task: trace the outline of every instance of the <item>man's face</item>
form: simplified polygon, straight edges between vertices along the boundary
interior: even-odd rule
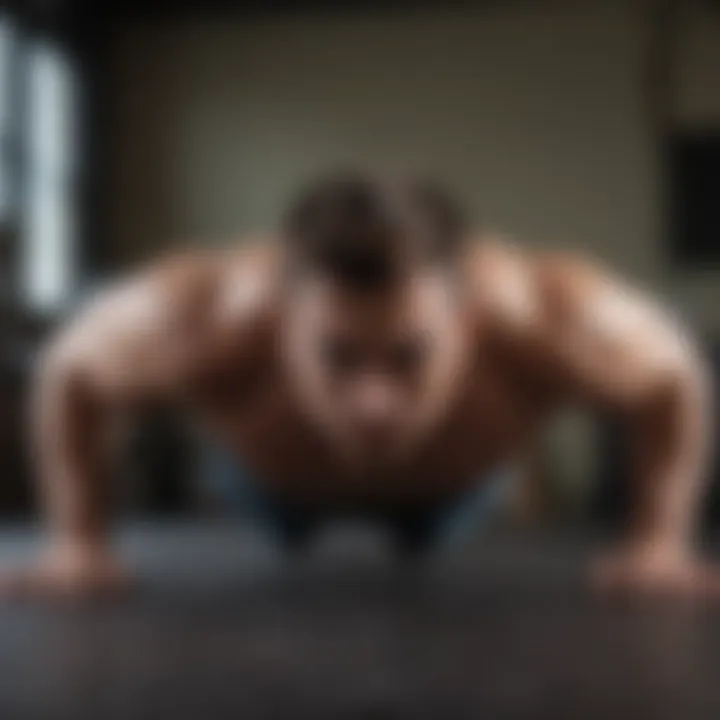
[[[417,446],[427,429],[442,417],[458,384],[467,359],[467,329],[458,293],[445,273],[437,270],[417,274],[390,290],[359,292],[346,289],[328,279],[312,276],[298,280],[289,298],[284,346],[292,380],[304,409],[327,433],[343,456],[362,467],[375,467],[400,462]]]

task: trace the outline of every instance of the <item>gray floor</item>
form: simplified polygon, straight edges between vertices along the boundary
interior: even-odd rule
[[[635,605],[601,602],[586,595],[579,582],[587,547],[567,540],[488,538],[483,545],[414,573],[393,564],[378,538],[347,533],[321,544],[308,559],[287,569],[262,540],[235,527],[227,526],[137,527],[123,533],[122,547],[141,575],[135,594],[118,603],[82,608],[0,607],[0,718],[126,719],[299,718],[413,718],[669,718],[683,720],[720,717],[720,605]],[[34,544],[25,532],[0,532],[0,564],[25,556]]]

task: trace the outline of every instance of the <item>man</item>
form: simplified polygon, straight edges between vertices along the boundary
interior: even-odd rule
[[[38,564],[6,578],[8,587],[27,594],[88,593],[115,588],[123,576],[109,546],[106,482],[118,421],[143,402],[166,399],[179,402],[195,413],[220,444],[236,453],[254,477],[254,490],[290,545],[305,540],[319,519],[350,513],[388,520],[402,547],[421,550],[435,537],[446,513],[526,446],[550,417],[566,404],[580,402],[614,410],[624,416],[635,443],[634,514],[627,536],[596,575],[605,585],[630,590],[697,594],[718,588],[717,578],[692,557],[692,534],[708,450],[709,411],[706,373],[696,350],[678,327],[646,298],[591,265],[568,257],[534,257],[508,245],[469,235],[457,206],[439,188],[418,179],[388,178],[350,172],[320,181],[301,197],[288,214],[278,238],[244,249],[169,259],[110,290],[54,339],[40,362],[32,403],[41,493],[52,539]]]

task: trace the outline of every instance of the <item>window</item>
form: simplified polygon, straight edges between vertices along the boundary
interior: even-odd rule
[[[71,299],[75,279],[76,255],[76,220],[74,210],[76,169],[74,165],[76,140],[76,90],[71,63],[59,47],[48,41],[36,41],[28,44],[25,59],[27,135],[26,140],[26,166],[22,233],[23,261],[23,285],[28,305],[35,310],[50,312],[63,308]]]

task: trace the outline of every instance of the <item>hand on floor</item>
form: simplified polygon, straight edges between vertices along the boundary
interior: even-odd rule
[[[0,597],[7,598],[65,600],[75,600],[115,595],[127,588],[129,577],[117,559],[107,547],[91,545],[74,545],[69,547],[51,546],[41,556],[26,567],[0,571]]]
[[[594,587],[604,592],[628,596],[655,596],[685,598],[720,598],[720,567],[703,562],[691,554],[674,553],[652,545],[638,547],[627,547],[611,553],[592,566],[591,580]]]

